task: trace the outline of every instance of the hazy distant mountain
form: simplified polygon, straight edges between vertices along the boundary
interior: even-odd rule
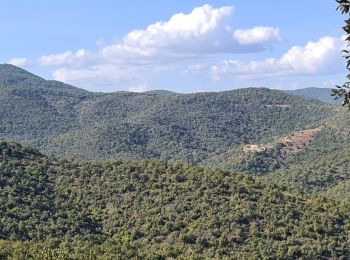
[[[342,102],[342,99],[334,100],[334,97],[331,96],[331,92],[332,93],[330,88],[321,88],[309,87],[311,88],[307,88],[292,90],[287,90],[284,92],[291,94],[319,100],[319,101],[330,104],[336,104],[340,105]]]
[[[144,93],[153,94],[166,96],[171,95],[177,94],[176,93],[171,91],[165,90],[150,90],[152,91],[148,91]]]

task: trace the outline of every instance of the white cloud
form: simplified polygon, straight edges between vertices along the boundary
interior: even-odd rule
[[[237,60],[227,60],[223,61],[219,64],[212,66],[211,70],[214,81],[220,80],[224,75],[234,76],[243,79],[249,78],[282,75],[315,75],[328,73],[329,74],[340,72],[342,70],[340,59],[340,51],[342,48],[344,43],[341,39],[329,37],[324,37],[315,42],[310,41],[304,46],[293,46],[283,55],[278,59],[274,58],[270,58],[260,61],[255,61],[245,62]]]
[[[145,30],[136,30],[132,31],[125,36],[121,42],[104,47],[101,51],[101,55],[110,62],[119,62],[126,59],[144,59],[148,60],[170,59],[179,59],[190,58],[221,53],[238,53],[262,51],[266,48],[263,44],[273,42],[281,39],[278,29],[267,27],[257,27],[247,32],[241,32],[241,34],[254,34],[254,41],[249,43],[246,40],[243,45],[232,36],[232,27],[229,23],[233,13],[233,6],[226,6],[219,8],[213,8],[210,4],[195,8],[190,14],[179,13],[174,15],[167,21],[162,21],[149,25]]]
[[[141,84],[134,86],[129,87],[128,90],[132,92],[136,92],[139,93],[147,91],[147,84],[143,83],[144,84]]]
[[[282,40],[281,33],[280,35],[280,31],[278,28],[268,27],[258,26],[251,29],[244,30],[242,29],[235,30],[233,34],[234,39],[236,39],[240,44],[245,45],[255,44],[268,43],[277,42]]]
[[[54,79],[60,81],[66,82],[82,80],[87,80],[95,78],[105,78],[106,80],[111,79],[122,79],[124,75],[128,74],[128,70],[122,70],[118,67],[111,65],[100,65],[94,66],[88,68],[78,69],[70,69],[64,68],[56,70],[53,74]]]
[[[95,52],[82,49],[75,52],[70,50],[62,53],[44,55],[32,61],[31,65],[49,67],[54,67],[53,78],[62,81],[89,89],[93,89],[94,85],[106,89],[106,85],[110,86],[107,91],[114,90],[114,86],[132,86],[136,83],[145,81],[144,77],[151,78],[153,74],[161,74],[165,78],[165,74],[202,74],[207,72],[210,65],[203,66],[200,64],[205,58],[208,65],[208,60],[222,54],[231,54],[260,52],[266,50],[268,45],[280,40],[279,30],[271,27],[257,27],[247,30],[234,30],[234,25],[231,25],[234,8],[233,6],[226,6],[215,8],[209,5],[204,5],[195,8],[189,13],[177,13],[165,21],[159,21],[149,25],[144,29],[133,30],[128,33],[119,41],[113,44],[105,45],[103,38],[96,41],[99,50]],[[27,62],[27,60],[14,60],[12,62]],[[240,35],[237,39],[233,35]],[[250,38],[244,41],[243,37]],[[141,77],[140,71],[144,74]]]
[[[83,87],[89,90],[96,90],[96,86],[100,87],[107,92],[120,90],[120,86],[124,86],[130,82],[139,72],[138,68],[128,67],[124,66],[124,67],[113,65],[105,64],[100,65],[91,66],[80,68],[62,68],[58,69],[53,72],[53,78],[58,81],[67,82],[74,85],[78,86]]]
[[[123,38],[122,42],[105,47],[101,51],[102,56],[109,60],[113,59],[117,61],[126,57],[133,58],[151,58],[167,56],[176,57],[180,53],[184,54],[186,53],[194,57],[194,53],[203,52],[212,52],[214,48],[218,49],[223,43],[221,38],[229,33],[225,29],[225,25],[229,17],[232,15],[233,7],[227,6],[215,9],[209,5],[195,8],[190,14],[179,13],[174,15],[166,22],[162,21],[150,25],[144,30],[135,30],[130,32]],[[218,34],[222,34],[214,41],[214,36],[219,36]],[[227,36],[225,40],[227,44]]]
[[[6,63],[11,64],[15,66],[22,67],[23,67],[30,64],[30,61],[26,58],[14,58],[10,60]]]
[[[294,72],[302,74],[304,73],[307,74],[322,73],[328,71],[333,71],[330,66],[336,57],[340,57],[339,52],[343,46],[343,42],[339,39],[334,38],[330,37],[322,37],[318,42],[314,42],[310,41],[304,47],[296,46],[292,47],[287,53],[283,55],[279,62],[282,64],[288,64]]]
[[[87,58],[87,51],[83,49],[79,49],[78,51],[74,53],[70,51],[65,52],[63,53],[48,55],[44,55],[39,58],[38,63],[43,66],[57,66],[71,64],[80,60]]]

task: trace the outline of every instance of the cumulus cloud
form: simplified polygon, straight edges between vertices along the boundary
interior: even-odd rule
[[[313,74],[315,73],[330,72],[334,70],[329,66],[333,64],[334,58],[339,57],[339,52],[342,48],[344,43],[339,39],[334,38],[330,37],[324,37],[315,42],[309,41],[304,47],[296,46],[292,47],[287,53],[283,55],[279,62],[282,64],[288,64],[294,72],[299,73]]]
[[[133,58],[135,57],[152,58],[161,53],[163,55],[167,54],[169,55],[179,53],[191,53],[201,51],[208,51],[214,47],[218,48],[220,43],[218,38],[215,42],[209,41],[209,38],[214,36],[219,31],[224,32],[224,26],[228,18],[232,15],[233,7],[227,6],[215,9],[209,5],[195,8],[190,14],[179,13],[174,15],[166,22],[162,21],[149,25],[145,30],[135,30],[130,32],[123,38],[122,42],[108,46],[102,49],[101,54],[106,58],[120,59],[126,56]]]
[[[266,47],[262,44],[273,42],[281,39],[278,29],[270,27],[257,27],[247,31],[239,30],[236,34],[240,36],[238,40],[232,36],[232,27],[229,23],[233,13],[233,6],[226,6],[219,8],[213,8],[210,4],[195,8],[190,14],[179,13],[174,15],[167,21],[162,21],[149,25],[145,30],[136,30],[132,31],[125,36],[121,42],[104,47],[101,51],[101,55],[106,59],[110,61],[118,61],[125,58],[149,59],[162,58],[191,58],[204,55],[210,55],[218,53],[237,53],[263,51]],[[248,39],[242,40],[242,38],[252,36],[254,41]],[[243,41],[243,45],[240,41]]]
[[[270,58],[260,61],[255,61],[245,62],[237,60],[226,60],[216,65],[212,66],[211,70],[213,78],[213,80],[220,80],[222,76],[228,75],[242,78],[271,76],[276,75],[311,75],[340,72],[343,68],[337,65],[342,64],[339,61],[340,57],[339,52],[343,47],[344,43],[340,38],[324,37],[315,42],[310,41],[304,46],[293,46],[284,54],[278,59],[274,58]]]
[[[22,67],[23,67],[30,64],[30,61],[26,58],[14,58],[10,60],[6,63],[11,64],[15,66]]]
[[[106,80],[113,79],[117,80],[121,79],[129,74],[130,70],[126,69],[122,69],[118,67],[111,65],[97,65],[99,66],[94,66],[86,68],[78,69],[71,69],[63,68],[56,70],[53,74],[54,79],[60,81],[67,82],[83,80],[87,80],[95,78],[105,78]]]
[[[81,68],[76,68],[66,67],[58,69],[53,72],[53,78],[58,81],[65,82],[78,86],[83,87],[89,90],[96,90],[96,86],[98,86],[105,91],[116,91],[119,85],[130,84],[131,79],[135,78],[135,76],[141,71],[137,68],[126,66],[123,67],[109,64],[100,64],[102,65],[89,66]]]
[[[231,23],[234,10],[234,6],[226,6],[215,8],[209,5],[205,5],[194,8],[190,13],[177,13],[165,21],[159,21],[149,25],[143,29],[132,30],[117,42],[107,45],[102,38],[96,41],[96,45],[100,49],[94,52],[82,49],[75,52],[70,50],[60,53],[44,55],[30,63],[38,67],[42,66],[55,68],[53,74],[54,79],[89,88],[94,84],[98,86],[115,85],[130,81],[128,85],[144,80],[135,78],[140,77],[139,71],[145,69],[149,70],[143,74],[147,76],[153,73],[163,74],[172,72],[176,69],[178,73],[193,75],[207,72],[211,65],[200,65],[201,60],[213,58],[221,54],[234,54],[259,52],[269,49],[269,45],[281,40],[279,29],[271,27],[256,27],[245,30],[233,30],[235,26]],[[29,62],[24,58],[23,60],[18,58],[11,61],[17,65]],[[222,72],[222,63],[217,67],[218,75]]]
[[[281,41],[282,39],[279,28],[267,27],[258,26],[251,29],[244,30],[242,29],[235,30],[233,34],[234,39],[236,39],[240,44],[245,45],[254,44],[265,43],[269,43]]]
[[[39,58],[38,63],[43,66],[55,66],[71,64],[74,62],[85,59],[87,56],[87,51],[83,49],[79,49],[78,51],[74,53],[70,51],[65,52],[63,53],[48,55],[44,55]]]

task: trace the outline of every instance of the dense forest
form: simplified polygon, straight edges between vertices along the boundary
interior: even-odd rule
[[[284,185],[293,190],[309,193],[322,192],[331,188],[337,190],[337,185],[348,180],[346,139],[348,115],[337,107],[295,95],[309,96],[315,92],[315,88],[285,92],[260,88],[252,88],[213,93],[179,94],[163,90],[140,93],[120,92],[112,93],[93,93],[56,81],[47,81],[13,65],[0,65],[0,139],[17,141],[37,148],[46,154],[51,154],[57,158],[104,160],[108,159],[129,160],[155,159],[170,162],[182,162],[206,166],[258,176],[263,176],[270,181]],[[284,139],[301,130],[320,129],[297,153],[286,153],[287,148]],[[243,153],[244,146],[249,144],[261,145],[268,148],[263,152]],[[323,101],[329,93],[329,89],[320,89],[318,98]],[[339,189],[345,191],[344,183]]]
[[[11,65],[0,65],[0,141],[0,195],[0,259],[273,259],[348,259],[350,255],[350,171],[350,156],[348,144],[350,114],[336,106],[307,98],[309,90],[288,93],[262,88],[251,88],[213,93],[180,94],[167,91],[94,93],[55,81],[47,81],[26,71]],[[325,99],[326,88],[317,99]]]
[[[151,160],[137,162],[127,161],[108,161],[104,162],[61,160],[45,156],[36,150],[11,142],[1,142],[0,147],[0,213],[0,258],[19,259],[96,259],[108,259],[129,258],[142,259],[189,258],[198,259],[211,258],[268,259],[323,258],[346,259],[350,256],[350,241],[348,235],[350,231],[350,204],[346,202],[336,202],[320,195],[313,197],[290,192],[284,188],[247,175],[177,163],[173,164]]]
[[[317,101],[286,94],[282,91],[259,88],[252,88],[214,93],[179,94],[162,91],[154,91],[142,93],[119,92],[115,93],[93,93],[54,81],[47,81],[16,67],[9,65],[0,65],[0,139],[15,141],[38,148],[47,154],[52,154],[56,157],[78,159],[155,159],[176,162],[200,163],[245,144],[254,143],[264,143],[277,136],[287,135],[293,131],[318,125],[335,112],[335,107]]]

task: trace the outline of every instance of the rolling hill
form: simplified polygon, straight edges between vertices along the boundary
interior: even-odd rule
[[[69,85],[54,81],[47,81],[13,65],[0,65],[0,139],[17,141],[38,148],[47,154],[62,158],[104,160],[114,159],[123,160],[132,160],[155,159],[170,162],[182,162],[202,165],[259,176],[301,192],[312,193],[324,192],[333,189],[345,190],[343,183],[349,179],[347,157],[348,115],[335,106],[325,104],[318,101],[292,95],[279,91],[262,88],[240,89],[231,91],[212,93],[181,94],[164,91],[154,91],[143,93],[120,92],[112,93],[93,93]],[[248,145],[265,147],[263,152],[243,152]],[[295,140],[299,133],[305,133],[316,130],[308,139]]]
[[[348,237],[350,226],[350,206],[348,202],[336,202],[323,196],[311,197],[289,192],[284,188],[270,184],[260,179],[236,173],[181,164],[172,164],[151,160],[137,162],[109,161],[104,162],[61,160],[45,156],[36,150],[11,142],[1,142],[0,147],[0,258],[5,259],[110,259],[128,258],[139,259],[193,258],[242,259],[321,259],[325,258],[346,259],[350,256],[350,242]]]
[[[61,157],[80,159],[156,159],[175,162],[201,163],[212,158],[245,144],[256,143],[264,143],[276,137],[309,127],[316,127],[336,111],[334,107],[317,101],[286,94],[281,91],[262,88],[254,88],[212,93],[178,94],[161,91],[141,93],[120,92],[112,93],[93,93],[55,81],[47,81],[12,65],[0,65],[0,139],[17,141],[38,148],[46,153]]]
[[[180,94],[166,91],[98,93],[89,92],[57,81],[47,81],[19,68],[9,65],[0,65],[0,139],[9,141],[0,142],[0,259],[65,259],[124,258],[147,259],[187,258],[250,259],[296,259],[349,258],[350,182],[348,140],[350,115],[335,106],[311,99],[264,88],[252,88],[213,93]],[[12,141],[23,142],[24,146]]]
[[[203,163],[210,167],[219,168],[232,171],[236,171],[256,176],[260,176],[271,182],[288,187],[289,190],[301,192],[307,194],[326,194],[331,197],[344,200],[348,200],[350,195],[350,174],[349,170],[350,166],[350,155],[348,147],[348,137],[350,134],[348,123],[350,119],[350,115],[347,110],[339,111],[316,128],[311,128],[300,131],[293,132],[288,135],[278,137],[266,143],[259,144],[257,151],[246,151],[244,145],[208,159]]]

